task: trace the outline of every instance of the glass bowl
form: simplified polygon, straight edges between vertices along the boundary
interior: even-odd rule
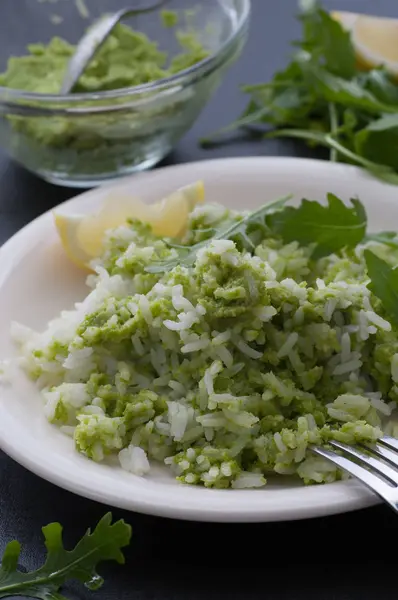
[[[171,77],[138,86],[110,91],[62,96],[31,93],[0,87],[0,144],[10,156],[30,170],[51,182],[74,187],[90,187],[111,179],[149,168],[161,160],[192,125],[220,82],[226,69],[240,54],[246,38],[250,11],[250,0],[169,0],[164,8],[178,11],[180,29],[194,33],[209,53],[209,57]],[[15,19],[15,28],[2,28],[2,47],[7,48],[9,56],[26,54],[26,44],[36,42],[46,43],[57,34],[75,44],[90,23],[104,13],[124,7],[114,0],[59,0],[55,3],[48,0],[27,3],[23,18]],[[136,30],[145,33],[172,57],[178,51],[174,30],[164,27],[158,10],[135,16],[125,22]],[[125,6],[145,5],[144,1],[129,0]],[[5,70],[8,57],[1,57],[0,70]],[[3,0],[0,14],[10,4],[12,0]],[[87,7],[89,15],[82,8]]]

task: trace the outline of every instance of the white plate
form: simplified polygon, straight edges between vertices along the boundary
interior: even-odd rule
[[[11,387],[2,389],[0,400],[0,446],[5,452],[34,473],[66,489],[95,500],[130,510],[176,518],[209,521],[273,521],[306,518],[348,511],[376,504],[377,498],[356,481],[340,482],[319,486],[304,487],[283,479],[260,490],[212,490],[181,485],[175,482],[165,467],[155,467],[147,478],[140,478],[125,472],[116,466],[97,464],[74,451],[72,441],[44,419],[40,395],[34,385],[21,375]],[[162,169],[121,180],[116,184],[96,189],[77,197],[63,205],[65,211],[88,212],[98,208],[105,196],[118,190],[131,193],[151,202],[180,186],[201,178],[205,180],[208,201],[218,201],[235,208],[254,208],[281,195],[292,192],[298,197],[324,198],[326,192],[331,191],[346,200],[357,195],[365,203],[372,229],[398,229],[398,188],[382,184],[356,168],[318,161],[284,158],[237,158],[194,163]],[[47,213],[30,224],[8,241],[0,251],[0,354],[2,358],[14,356],[15,352],[8,333],[11,320],[16,320],[37,329],[44,328],[48,320],[85,295],[84,274],[72,266],[65,257],[58,241],[51,214]]]

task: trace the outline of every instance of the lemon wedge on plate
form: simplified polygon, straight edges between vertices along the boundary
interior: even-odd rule
[[[332,12],[332,17],[339,21],[344,28],[351,33],[351,38],[357,57],[358,63],[365,68],[372,68],[384,65],[389,72],[398,78],[398,19],[386,18],[379,17],[348,12]]]
[[[54,220],[62,244],[69,258],[77,265],[82,268],[88,268],[91,261],[101,255],[105,231],[125,224],[127,219],[136,219],[151,225],[153,231],[157,236],[177,238],[182,237],[186,230],[188,222],[188,217],[195,205],[204,201],[204,183],[199,181],[179,189],[160,201],[150,205],[145,203],[139,199],[129,196],[109,196],[98,213],[86,215],[63,214],[54,212]]]

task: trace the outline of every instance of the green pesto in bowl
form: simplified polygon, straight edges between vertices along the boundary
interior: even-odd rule
[[[74,93],[93,93],[137,86],[169,77],[193,65],[207,57],[209,53],[198,40],[195,32],[187,32],[176,30],[176,38],[182,50],[170,60],[168,53],[160,50],[157,42],[151,40],[143,33],[135,31],[128,26],[118,23],[90,63],[74,87]],[[0,75],[0,86],[42,94],[58,94],[61,88],[63,78],[69,61],[75,52],[76,46],[59,37],[55,37],[47,44],[38,43],[27,45],[28,55],[11,57],[8,62],[7,70]],[[162,16],[165,26],[174,26],[178,23],[173,16],[177,17],[176,12],[164,11]]]
[[[151,167],[162,159],[192,125],[219,84],[226,69],[242,50],[247,32],[247,0],[236,0],[236,19],[212,0],[204,0],[188,10],[160,12],[117,26],[82,74],[71,94],[62,97],[59,93],[68,62],[75,52],[75,46],[62,38],[50,36],[49,42],[31,44],[17,56],[10,56],[5,72],[0,75],[0,144],[11,156],[30,170],[52,182],[77,187],[89,187],[105,181]]]

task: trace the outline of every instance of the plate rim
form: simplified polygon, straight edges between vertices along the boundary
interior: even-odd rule
[[[264,502],[263,508],[257,506],[251,507],[247,498],[249,493],[258,495],[262,491],[244,490],[204,490],[215,498],[220,498],[224,494],[239,494],[243,500],[241,508],[229,507],[221,509],[220,500],[218,508],[208,505],[201,506],[189,505],[173,506],[161,503],[155,493],[153,502],[134,497],[122,498],[112,491],[92,489],[89,484],[83,485],[75,480],[66,478],[59,472],[38,461],[35,453],[24,454],[23,444],[14,443],[1,421],[0,426],[0,449],[17,462],[40,477],[64,489],[84,497],[120,508],[147,514],[177,519],[214,522],[252,522],[285,521],[324,516],[357,510],[380,503],[380,499],[354,480],[337,482],[323,485],[297,488],[300,501],[277,509],[270,507],[268,502]],[[329,176],[331,171],[364,182],[368,179],[375,179],[358,167],[314,159],[274,156],[276,157],[243,157],[221,158],[190,162],[163,167],[155,170],[125,177],[78,194],[45,212],[26,225],[5,242],[0,249],[0,294],[4,279],[7,275],[6,260],[7,256],[14,253],[20,245],[25,245],[31,240],[36,239],[39,228],[48,226],[53,211],[63,207],[67,208],[75,204],[83,197],[96,196],[99,190],[116,189],[131,182],[132,186],[139,180],[144,181],[165,173],[190,171],[202,167],[204,171],[217,165],[244,168],[244,165],[283,163],[287,170],[299,165],[307,170],[312,168]],[[312,497],[312,503],[308,506],[305,501],[307,495]],[[377,183],[381,186],[394,187],[382,182]],[[0,420],[2,421],[2,407],[0,403]],[[327,496],[329,503],[324,503]]]

